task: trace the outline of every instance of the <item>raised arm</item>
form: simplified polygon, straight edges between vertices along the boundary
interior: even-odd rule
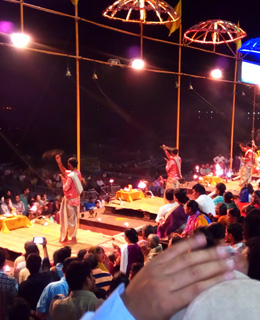
[[[59,168],[62,174],[65,175],[66,170],[61,161],[61,159],[60,155],[56,155],[55,158]]]

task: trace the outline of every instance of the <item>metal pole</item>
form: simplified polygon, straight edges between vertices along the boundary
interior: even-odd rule
[[[79,59],[79,41],[78,14],[78,1],[75,1],[75,36],[76,56],[76,121],[77,141],[77,150],[78,170],[82,169],[81,168],[81,161],[80,138],[80,80]]]
[[[252,121],[252,140],[254,140],[255,132],[255,115],[256,99],[256,86],[254,86],[254,91],[253,102],[253,106]]]
[[[141,50],[140,54],[140,58],[142,61],[143,57],[143,21],[141,21],[140,24],[140,52]]]
[[[233,158],[233,154],[234,136],[234,132],[235,116],[235,112],[236,94],[236,87],[237,73],[237,69],[238,61],[236,58],[235,62],[234,79],[233,90],[233,94],[232,111],[231,129],[231,133],[230,150],[230,170],[232,170]]]
[[[24,31],[24,16],[23,12],[24,6],[23,7],[24,1],[25,0],[20,0],[20,19],[21,29],[21,33],[25,32]]]
[[[180,131],[180,106],[181,88],[181,58],[182,40],[182,22],[180,23],[179,32],[179,47],[178,66],[178,79],[177,84],[178,82],[177,93],[177,114],[176,132],[176,148],[179,149]]]

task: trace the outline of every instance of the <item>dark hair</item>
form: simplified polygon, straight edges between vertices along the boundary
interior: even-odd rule
[[[113,280],[111,282],[110,287],[108,291],[108,296],[122,283],[124,283],[126,289],[127,285],[128,287],[129,281],[129,280],[126,274],[122,272],[119,272],[115,274]]]
[[[153,234],[155,232],[154,227],[155,226],[149,225],[145,225],[142,229],[143,233],[146,239],[150,234]]]
[[[260,191],[258,190],[256,190],[252,193],[256,194],[256,195],[260,200]]]
[[[91,276],[91,269],[89,264],[85,262],[74,261],[72,262],[71,262],[67,268],[65,276],[66,276],[66,280],[71,291],[80,290],[82,290],[84,285],[85,280],[88,276],[89,279]]]
[[[0,249],[0,269],[3,268],[4,265],[6,260],[5,255],[5,250],[1,248]]]
[[[225,192],[223,196],[225,203],[230,203],[234,201],[234,197],[232,193],[230,192]]]
[[[78,260],[77,259],[76,257],[69,257],[64,260],[62,270],[65,275],[67,270],[67,269],[70,264],[71,263]]]
[[[71,248],[68,246],[66,246],[62,248],[57,251],[56,255],[56,259],[57,263],[63,263],[65,259],[71,256]]]
[[[178,154],[178,149],[176,148],[175,147],[172,151],[173,154],[176,155]]]
[[[88,263],[90,266],[91,270],[96,269],[98,265],[98,258],[96,254],[92,253],[89,253],[85,254],[84,258],[84,262]]]
[[[199,227],[194,230],[193,235],[197,235],[203,233],[205,236],[207,241],[207,245],[206,245],[205,249],[210,248],[216,246],[215,241],[214,243],[213,237],[211,233],[208,229],[208,227],[204,226],[200,227]]]
[[[254,190],[252,184],[248,183],[250,184],[247,184],[248,193],[251,194],[255,191]]]
[[[186,190],[182,189],[176,189],[175,192],[175,196],[177,199],[181,204],[185,204],[189,199],[186,194]]]
[[[31,309],[29,304],[24,298],[18,297],[14,297],[10,302],[7,308],[8,320],[26,320],[30,319],[30,317]]]
[[[216,188],[219,192],[219,195],[222,196],[223,196],[224,193],[226,189],[226,185],[223,183],[218,183],[216,184]]]
[[[128,238],[131,243],[137,243],[138,241],[138,235],[137,231],[133,228],[129,228],[130,229],[126,229],[124,232],[125,236]]]
[[[132,264],[130,269],[131,275],[132,273],[132,278],[142,269],[144,265],[142,264],[144,263],[136,262]]]
[[[228,225],[226,229],[228,233],[230,233],[233,237],[236,243],[239,242],[241,242],[243,239],[243,230],[242,226],[238,223],[233,223],[229,225]]]
[[[225,238],[225,226],[224,228],[223,224],[216,222],[212,223],[208,226],[208,228],[209,232],[211,233],[214,240],[220,240]]]
[[[10,196],[6,194],[5,196],[4,194],[4,200],[8,200],[11,199],[11,196]]]
[[[37,254],[35,253],[30,253],[26,259],[26,268],[31,272],[29,273],[33,275],[39,272],[41,265],[42,261],[41,257]]]
[[[68,159],[68,163],[72,165],[73,168],[77,168],[78,162],[76,158],[74,157],[72,157]]]
[[[29,243],[27,247],[25,249],[25,260],[29,254],[34,253],[38,254],[39,256],[39,250],[36,244],[32,243]]]
[[[87,251],[86,249],[83,249],[79,250],[79,251],[77,255],[77,259],[80,261],[82,261],[83,260],[85,255],[86,255]]]
[[[245,240],[247,240],[254,237],[259,237],[260,235],[260,210],[258,209],[252,209],[245,218],[244,223],[244,236]]]
[[[170,188],[168,189],[166,189],[165,192],[165,198],[169,201],[173,201],[174,199],[174,189]]]
[[[199,211],[199,207],[198,203],[194,200],[189,200],[188,202],[187,200],[186,206],[189,208],[191,208],[192,212],[195,213],[198,211]]]
[[[247,254],[247,258],[249,266],[248,271],[248,276],[253,279],[260,280],[260,237],[254,237],[245,242],[247,247],[248,247]]]
[[[220,216],[224,216],[227,215],[227,207],[225,203],[221,203],[218,208],[219,208],[219,214]]]
[[[241,215],[240,212],[240,210],[236,207],[234,208],[230,208],[228,211],[231,216],[235,218],[239,219]]]
[[[206,194],[206,191],[204,186],[198,183],[196,184],[191,188],[194,190],[196,191],[194,192],[199,192],[202,196],[202,194]]]
[[[251,142],[247,142],[246,145],[248,147],[252,148],[252,143]]]

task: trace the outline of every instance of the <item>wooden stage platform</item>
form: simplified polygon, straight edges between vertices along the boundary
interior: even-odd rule
[[[54,252],[63,246],[59,243],[60,229],[60,225],[54,223],[48,220],[48,225],[44,226],[39,224],[34,224],[28,228],[21,228],[14,230],[12,230],[8,233],[4,233],[0,232],[0,247],[7,250],[7,255],[9,260],[14,260],[19,254],[24,252],[24,243],[28,240],[32,240],[36,236],[41,236],[47,238],[47,247],[50,259],[52,259]],[[108,235],[102,233],[94,232],[87,230],[78,229],[77,237],[79,242],[76,244],[70,245],[72,250],[72,254],[76,254],[80,249],[84,249],[88,248],[93,245],[101,245],[108,248],[110,247],[112,251],[112,242],[115,242],[120,245],[124,243],[124,238],[120,235],[112,237]],[[40,252],[42,253],[41,245],[38,245]]]

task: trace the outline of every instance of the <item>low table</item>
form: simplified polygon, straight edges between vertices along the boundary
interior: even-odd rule
[[[6,217],[0,216],[0,231],[4,233],[8,233],[11,230],[13,230],[24,227],[28,227],[32,226],[32,224],[29,219],[25,216],[21,215],[16,215],[18,216]]]
[[[119,198],[124,201],[133,202],[135,200],[140,199],[144,199],[145,197],[142,191],[141,190],[133,189],[130,191],[126,191],[122,189],[116,192],[116,198],[119,199]]]

